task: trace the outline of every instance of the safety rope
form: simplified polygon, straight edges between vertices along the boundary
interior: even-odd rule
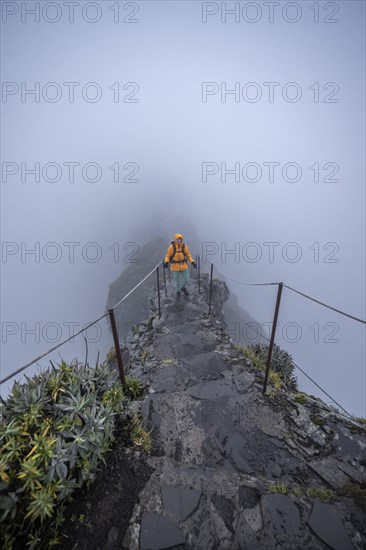
[[[88,329],[88,328],[108,315],[107,312],[100,317],[96,320],[90,323],[85,327],[62,342],[50,349],[33,360],[25,365],[21,367],[0,381],[0,385],[7,381],[14,376],[18,374],[27,368],[47,355],[63,345],[69,341],[73,339],[81,333]]]
[[[62,342],[47,351],[25,365],[24,365],[0,381],[0,385],[4,383],[24,370],[60,347],[80,334],[105,317],[110,314],[107,312],[97,319],[91,322],[85,327]],[[366,324],[366,321],[360,319],[352,315],[346,313],[338,309],[328,305],[284,284],[283,286],[294,292],[299,294],[325,307],[357,321]],[[293,361],[294,366],[297,368],[312,382],[329,398],[341,409],[349,416],[353,416],[349,413],[302,369]],[[162,259],[138,284],[114,305],[111,309],[115,309],[145,281],[157,268],[163,261]],[[249,286],[267,286],[278,285],[279,283],[272,282],[268,283],[249,283],[234,278],[224,273],[216,267],[214,268],[225,277],[235,282]],[[271,341],[264,335],[261,336],[268,341]],[[235,315],[242,320],[236,313]]]
[[[364,324],[366,324],[366,320],[363,320],[355,316],[342,311],[332,306],[326,304],[314,298],[291,287],[283,283],[283,287],[287,288],[292,291],[301,295],[325,307]],[[263,286],[276,285],[281,284],[276,282],[270,283],[250,283],[235,279],[224,273],[216,267],[215,268],[217,271],[229,279],[238,283],[250,286]]]
[[[334,398],[330,396],[330,394],[325,391],[321,386],[302,369],[292,360],[292,362],[296,368],[300,370],[309,380],[313,383],[328,397],[339,407],[349,416],[352,418],[352,415],[341,406]]]
[[[148,278],[156,269],[162,262],[164,260],[161,260],[142,280],[129,292],[120,300],[110,309],[114,309],[121,303]]]
[[[99,321],[110,314],[107,312],[102,315],[102,316],[95,320],[91,322],[85,327],[62,342],[48,350],[48,351],[42,354],[28,363],[24,365],[4,378],[0,380],[0,385],[4,383],[24,370],[46,356],[77,336]],[[156,269],[160,264],[162,260],[140,281],[140,282],[110,309],[114,309],[121,303],[149,277]]]
[[[294,292],[299,294],[325,307],[341,314],[352,319],[362,323],[366,325],[366,321],[358,318],[350,314],[344,312],[338,309],[328,305],[316,299],[288,286],[284,284],[283,286]]]
[[[250,286],[263,286],[276,285],[279,284],[275,282],[265,283],[250,283],[235,279],[224,273],[215,266],[215,269],[220,273],[229,279],[238,283]]]
[[[349,416],[352,418],[354,416],[349,413],[328,393],[312,378],[301,368],[293,361],[292,357],[291,356],[291,361],[294,366],[299,370],[314,384],[330,399],[341,409]],[[236,317],[244,323],[246,322],[240,317],[240,316],[233,312],[232,312]],[[265,336],[265,335],[261,333],[260,337],[263,338],[269,342],[270,342],[270,339]]]

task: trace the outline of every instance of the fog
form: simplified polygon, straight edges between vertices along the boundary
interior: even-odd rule
[[[78,330],[105,312],[109,286],[134,259],[142,262],[138,249],[154,235],[166,235],[166,248],[176,232],[196,237],[205,270],[210,263],[230,277],[246,282],[281,282],[360,319],[365,319],[365,2],[225,2],[168,1],[104,2],[2,2],[2,136],[1,227],[2,251],[1,275],[1,378],[69,336],[70,325]],[[276,340],[310,376],[350,413],[366,416],[365,326],[284,288]],[[225,279],[240,304],[268,338],[276,297],[277,286],[248,286]],[[89,357],[103,356],[113,343],[104,318],[99,335],[90,332]],[[85,344],[81,338],[59,350],[64,358],[85,359]],[[301,389],[330,401],[296,371]],[[247,328],[243,320],[229,327],[238,343]]]

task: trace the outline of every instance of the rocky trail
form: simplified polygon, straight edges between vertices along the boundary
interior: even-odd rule
[[[309,397],[301,403],[284,390],[270,390],[266,396],[262,395],[263,373],[255,368],[226,334],[222,307],[229,294],[226,285],[217,279],[213,285],[213,314],[208,318],[208,276],[203,274],[200,295],[196,279],[190,279],[189,295],[177,298],[170,282],[167,297],[162,290],[162,316],[158,318],[156,293],[150,298],[153,315],[148,320],[135,326],[127,340],[131,376],[141,379],[146,388],[145,397],[133,405],[141,412],[145,428],[152,431],[153,447],[150,457],[126,447],[120,438],[95,483],[79,497],[71,507],[65,532],[68,536],[66,548],[93,548],[142,550],[170,548],[199,549],[326,549],[361,549],[366,547],[365,510],[360,506],[365,498],[366,432],[356,423],[347,419],[318,399]]]

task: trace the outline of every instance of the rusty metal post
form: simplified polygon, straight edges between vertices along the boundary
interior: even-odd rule
[[[267,393],[266,392],[267,385],[272,354],[275,336],[278,316],[281,299],[282,293],[283,284],[284,283],[280,282],[278,288],[277,296],[274,315],[273,323],[269,348],[267,359],[266,366],[265,376],[263,386],[263,394]]]
[[[164,282],[165,296],[167,296],[167,292],[166,277],[165,269],[166,269],[163,264],[163,274]]]
[[[159,320],[161,316],[160,293],[160,289],[159,278],[159,270],[158,265],[156,269],[157,281],[158,299],[158,304],[159,316]]]
[[[201,290],[200,285],[200,255],[198,255],[197,272],[198,270],[198,292],[200,295]]]
[[[212,287],[213,269],[213,263],[211,263],[210,283],[209,292],[209,310],[208,315],[210,315],[211,311],[211,305],[212,291]]]
[[[123,365],[121,352],[119,344],[119,340],[115,318],[114,311],[113,309],[109,309],[108,311],[110,318],[111,325],[114,342],[116,354],[117,363],[119,371],[122,386],[124,391],[127,391],[127,385]]]

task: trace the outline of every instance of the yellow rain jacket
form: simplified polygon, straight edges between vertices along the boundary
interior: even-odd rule
[[[188,264],[185,258],[192,263],[194,261],[188,248],[188,246],[182,242],[182,244],[174,243],[176,250],[175,257],[171,259],[174,253],[174,249],[173,244],[170,244],[164,260],[164,262],[171,262],[170,267],[171,271],[182,271],[188,269]],[[183,234],[174,234],[174,240],[181,238],[183,242]],[[182,252],[183,244],[184,244],[184,253]]]

